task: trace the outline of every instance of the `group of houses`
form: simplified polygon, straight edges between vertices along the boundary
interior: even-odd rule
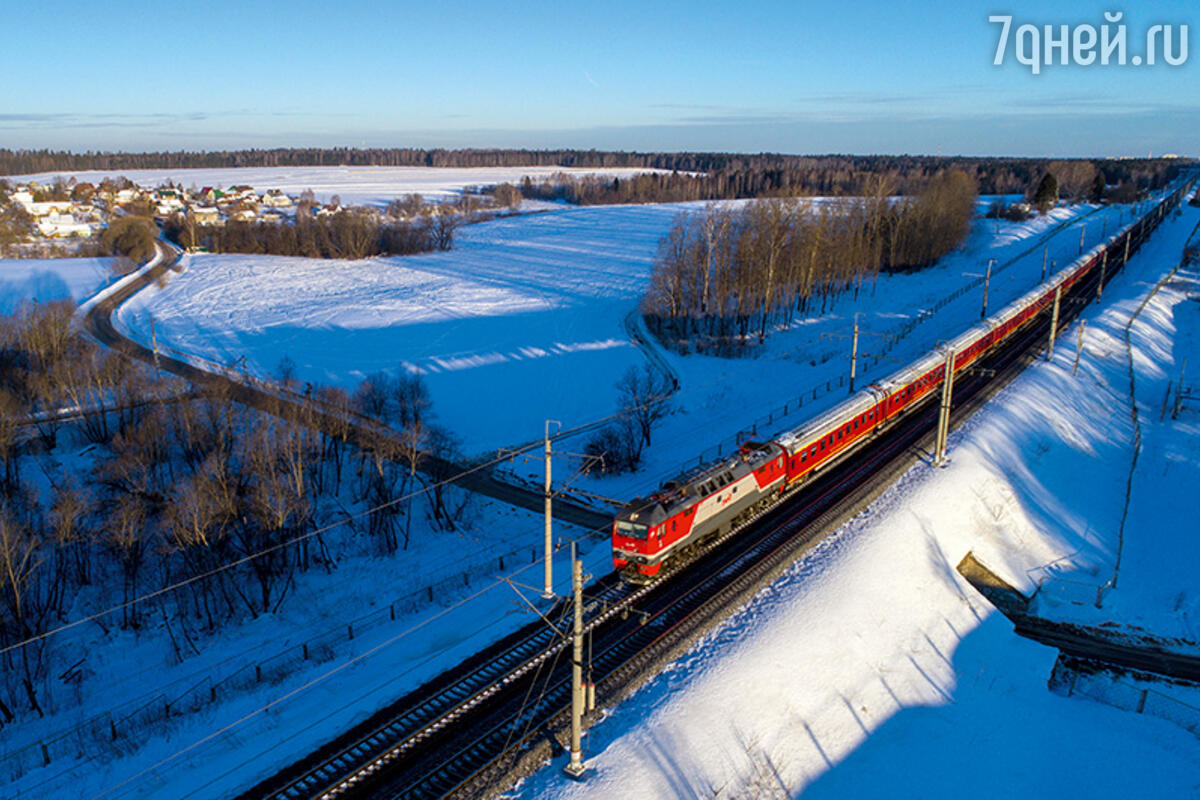
[[[51,186],[32,181],[13,185],[8,194],[8,204],[22,208],[32,220],[29,233],[33,239],[66,239],[91,237],[107,226],[111,217],[129,213],[149,213],[160,219],[183,215],[199,224],[219,225],[231,220],[241,221],[280,222],[295,211],[298,201],[281,190],[272,189],[260,194],[249,185],[236,185],[223,189],[207,186],[197,190],[188,190],[168,185],[153,189],[144,189],[126,182],[120,188],[109,180],[99,185],[73,181],[64,185],[60,180]],[[317,206],[313,213],[330,213],[335,210]]]

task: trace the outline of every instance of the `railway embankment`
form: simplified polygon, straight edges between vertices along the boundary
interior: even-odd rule
[[[969,552],[956,570],[1013,624],[1015,633],[1059,651],[1047,685],[1062,696],[1080,696],[1132,712],[1164,718],[1200,736],[1200,639],[1189,617],[1194,580],[1174,562],[1190,560],[1187,547],[1168,547],[1163,535],[1186,519],[1186,499],[1198,473],[1194,457],[1197,435],[1194,410],[1184,406],[1186,365],[1200,341],[1200,311],[1192,300],[1200,296],[1200,278],[1193,266],[1199,224],[1192,227],[1180,261],[1150,286],[1144,297],[1130,301],[1127,321],[1113,329],[1113,354],[1122,365],[1113,371],[1114,388],[1127,379],[1130,455],[1119,519],[1113,519],[1114,534],[1107,569],[1076,574],[1052,574],[1039,581],[1032,592],[1023,593]]]

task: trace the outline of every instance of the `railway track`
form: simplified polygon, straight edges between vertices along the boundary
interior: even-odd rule
[[[533,624],[420,689],[319,753],[241,796],[279,800],[344,797],[423,798],[482,795],[502,781],[526,757],[540,758],[553,750],[570,703],[570,670],[564,608],[555,606],[559,618]],[[641,587],[628,586],[609,574],[588,588],[585,627],[591,643],[590,673],[596,679],[600,699],[614,699],[633,682],[687,643],[714,619],[754,591],[909,466],[931,434],[937,405],[932,397],[848,459],[807,482],[796,496],[766,511],[702,549],[689,566]],[[1050,314],[1044,312],[1035,322],[981,362],[978,368],[956,381],[954,419],[961,421],[1024,369],[1047,338]],[[1101,276],[1093,270],[1067,293],[1059,327],[1065,327],[1094,296]],[[1106,284],[1120,270],[1112,268],[1105,277]]]
[[[518,633],[510,645],[451,672],[441,686],[430,685],[393,707],[394,718],[378,722],[282,782],[258,787],[242,797],[284,799],[348,797],[427,798],[476,793],[559,728],[571,698],[565,621],[557,629],[540,621]],[[771,509],[703,549],[687,570],[678,571],[640,588],[620,583],[611,574],[589,588],[585,627],[592,640],[591,669],[602,697],[612,697],[631,681],[792,560],[910,462],[914,450],[929,433],[936,415],[935,403],[927,403],[897,423],[858,454],[807,483],[802,494]],[[1050,321],[1044,318],[988,361],[998,374],[992,381],[981,372],[959,380],[956,415],[968,414],[1023,367],[1034,344],[1045,340]],[[1078,294],[1094,293],[1095,277],[1079,286]],[[339,764],[350,767],[331,779]]]

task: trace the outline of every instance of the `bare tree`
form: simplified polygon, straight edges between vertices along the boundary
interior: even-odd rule
[[[646,363],[640,368],[630,367],[618,382],[617,387],[621,408],[636,424],[643,444],[649,447],[653,428],[672,411],[669,400],[674,388],[673,381]]]

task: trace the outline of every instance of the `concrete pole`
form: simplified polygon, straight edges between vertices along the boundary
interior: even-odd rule
[[[945,456],[953,389],[955,352],[947,346],[944,370],[943,387],[936,438],[934,464],[939,467],[947,462]]]
[[[1072,372],[1073,376],[1077,375],[1082,349],[1087,322],[1087,319],[1081,321],[1078,337],[1076,353]]]
[[[581,738],[582,719],[585,701],[582,682],[583,631],[582,570],[581,561],[572,557],[572,579],[574,598],[574,620],[573,643],[571,725],[570,760],[564,771],[572,778],[579,779],[586,769],[582,761]]]
[[[989,259],[985,276],[985,282],[981,315],[981,319],[987,317],[988,297],[990,286],[990,276],[995,259]]]
[[[1048,243],[1044,248],[1042,268],[1041,275],[1041,282],[1045,281],[1046,276],[1048,253]]]
[[[152,345],[155,369],[156,373],[156,379],[160,378],[159,349],[157,341],[155,325],[153,317],[150,317],[150,324],[152,340]]]
[[[1081,227],[1081,233],[1079,251],[1081,255],[1084,251],[1086,228],[1086,222]]]
[[[1058,324],[1060,308],[1061,286],[1058,286],[1055,291],[1054,301],[1047,354],[1047,361],[1052,359]]]
[[[1129,256],[1130,247],[1132,232],[1131,230],[1127,235],[1122,264],[1123,268],[1127,264]]]
[[[859,326],[858,320],[861,312],[857,312],[854,317],[854,324],[852,342],[852,350],[850,368],[849,391],[853,394],[855,386],[856,370],[858,348]]]
[[[549,434],[550,421],[548,419],[545,424],[544,453],[545,462],[544,471],[544,581],[543,598],[549,599],[554,597],[553,584],[553,568],[552,564],[553,554],[552,527],[551,470],[551,460],[552,452]]]
[[[1108,256],[1108,252],[1107,250],[1103,253],[1100,276],[1097,287],[1096,297],[1098,301],[1102,296],[1103,288],[1106,276],[1106,272]]]

